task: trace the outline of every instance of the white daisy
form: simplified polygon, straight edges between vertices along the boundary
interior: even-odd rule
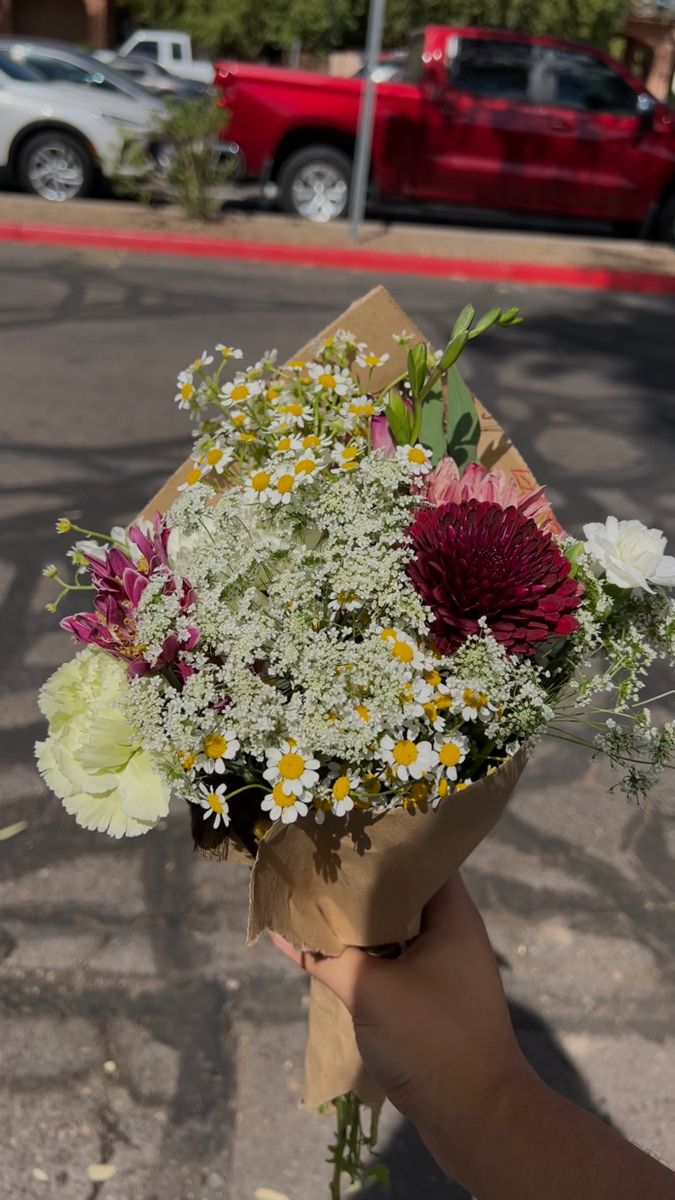
[[[273,475],[271,483],[269,501],[273,507],[289,504],[293,495],[301,486],[305,477],[292,471],[289,465]]]
[[[411,475],[415,476],[425,474],[432,470],[432,452],[418,442],[416,445],[404,445],[396,447],[396,457],[398,461],[406,465]]]
[[[488,694],[477,687],[465,687],[454,694],[456,704],[460,711],[463,720],[468,721],[479,719],[488,721],[495,707],[490,703]]]
[[[258,382],[252,381],[239,372],[234,380],[225,384],[220,393],[220,397],[227,405],[239,405],[247,403],[261,392],[263,386]]]
[[[216,443],[203,454],[200,463],[207,471],[219,474],[223,473],[231,463],[234,457],[234,452],[231,447],[225,447]]]
[[[273,748],[266,751],[268,766],[262,776],[272,784],[281,783],[284,794],[300,797],[315,787],[319,780],[318,769],[320,765],[319,760],[299,747],[293,738],[282,742],[281,748]]]
[[[417,780],[430,773],[438,763],[438,754],[428,740],[416,741],[417,733],[411,729],[407,729],[405,738],[395,739],[388,734],[381,738],[379,746],[379,754],[382,760],[389,765],[398,779],[406,783],[409,779]]]
[[[240,743],[233,730],[227,729],[220,733],[212,733],[205,738],[202,744],[203,752],[199,760],[199,767],[210,774],[215,773],[221,775],[226,771],[225,762],[233,759],[239,749]]]
[[[295,454],[303,450],[303,438],[298,436],[288,434],[284,434],[277,439],[274,448],[275,454],[286,455]]]
[[[243,498],[246,503],[263,502],[269,501],[271,497],[273,488],[272,474],[264,469],[260,469],[253,472],[249,477],[244,488],[243,494]]]
[[[356,592],[352,590],[346,590],[331,594],[328,605],[329,611],[334,612],[350,612],[355,611],[362,607],[362,601],[358,596]]]
[[[341,818],[354,808],[354,799],[353,792],[361,785],[360,775],[350,772],[344,772],[336,777],[331,784],[332,808],[333,814]]]
[[[281,819],[283,824],[289,824],[295,822],[299,816],[306,816],[308,812],[308,804],[296,794],[285,792],[282,781],[278,781],[273,787],[271,792],[265,796],[261,804],[261,809],[269,814],[270,820],[275,821]]]
[[[177,491],[182,492],[192,487],[201,482],[208,470],[202,462],[197,462],[193,461],[192,465],[184,480],[178,487]]]
[[[365,447],[356,441],[351,441],[346,445],[335,446],[331,455],[334,466],[332,470],[334,474],[352,471],[359,468],[359,455],[361,455]]]
[[[194,385],[192,372],[188,371],[181,371],[177,378],[177,392],[174,398],[180,409],[188,409],[192,401],[196,394],[196,389]]]
[[[380,355],[375,354],[368,351],[365,351],[357,355],[356,362],[360,367],[373,370],[383,365],[388,361],[390,356],[387,352]]]
[[[337,396],[344,397],[351,394],[355,389],[355,383],[349,371],[330,365],[318,363],[312,363],[309,368],[309,374],[317,391],[330,393]]]
[[[221,822],[226,828],[229,824],[229,807],[225,798],[226,794],[226,786],[223,782],[215,788],[200,782],[199,787],[199,796],[193,802],[198,804],[204,809],[203,816],[204,821],[212,817],[214,828],[218,828]]]
[[[215,348],[217,352],[221,353],[225,361],[233,359],[241,359],[243,355],[243,350],[229,346],[222,343],[218,343]]]
[[[280,432],[287,431],[294,427],[300,428],[313,420],[313,414],[312,409],[303,404],[301,400],[292,398],[288,399],[283,398],[279,401],[275,401],[275,411],[276,415],[273,424]]]
[[[204,350],[201,355],[190,364],[189,371],[197,371],[201,368],[212,364],[215,358],[205,350]]]
[[[457,769],[464,761],[469,750],[470,743],[467,738],[460,734],[452,734],[435,739],[435,748],[438,755],[439,773],[446,776],[450,781],[456,782],[458,774]]]

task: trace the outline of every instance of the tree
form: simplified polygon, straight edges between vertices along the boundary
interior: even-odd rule
[[[363,47],[369,0],[126,0],[126,6],[140,26],[178,29],[190,33],[197,43],[212,53],[229,52],[243,58],[256,58],[266,50],[287,51],[298,39],[306,50],[327,50],[346,46]],[[428,23],[474,24],[583,39],[604,47],[620,31],[627,0],[388,0],[385,37],[387,46],[404,46],[410,30]]]

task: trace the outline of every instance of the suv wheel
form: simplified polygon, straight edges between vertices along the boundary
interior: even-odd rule
[[[658,239],[675,245],[675,192],[673,192],[664,201],[657,215],[655,231]]]
[[[306,147],[294,153],[283,163],[278,177],[280,206],[283,210],[318,223],[326,223],[345,215],[348,205],[352,171],[352,162],[348,155],[330,146],[315,145]]]
[[[85,195],[91,190],[94,174],[94,164],[83,145],[74,137],[61,131],[45,132],[32,135],[22,147],[17,161],[17,174],[19,183],[22,188],[50,201],[61,202]]]

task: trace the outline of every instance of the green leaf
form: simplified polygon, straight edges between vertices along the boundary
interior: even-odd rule
[[[427,347],[425,343],[420,343],[408,351],[407,362],[408,378],[412,392],[413,398],[417,396],[423,386],[427,372]]]
[[[475,310],[472,304],[468,304],[463,308],[454,324],[451,335],[451,340],[455,338],[458,334],[462,333],[468,330],[475,315]]]
[[[392,390],[389,394],[389,400],[385,411],[390,431],[395,442],[400,445],[410,444],[413,421],[412,414],[398,391]]]
[[[452,338],[448,344],[444,352],[440,361],[440,367],[443,372],[447,371],[458,359],[472,334],[465,330]]]
[[[380,1183],[385,1187],[389,1187],[391,1183],[391,1174],[385,1163],[378,1163],[367,1166],[366,1173],[367,1178],[374,1180]]]
[[[491,309],[482,316],[476,323],[468,336],[472,339],[485,332],[497,322],[502,314],[502,310],[500,306]]]
[[[432,462],[434,467],[446,453],[445,410],[445,405],[441,380],[439,380],[430,391],[422,407],[421,422],[419,441],[432,452]]]
[[[507,326],[522,323],[522,319],[519,314],[519,310],[516,306],[503,311],[498,320],[498,324],[501,326]]]
[[[447,451],[450,457],[454,458],[460,469],[477,460],[477,448],[480,431],[480,424],[471,393],[464,382],[456,366],[452,366],[448,373],[448,430]]]

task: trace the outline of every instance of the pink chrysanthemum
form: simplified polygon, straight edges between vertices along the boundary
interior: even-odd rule
[[[180,639],[176,634],[169,634],[164,641],[159,657],[151,661],[144,655],[145,647],[139,645],[136,633],[136,614],[138,605],[151,577],[164,575],[166,593],[178,593],[182,611],[189,614],[196,599],[189,581],[174,576],[168,563],[167,548],[170,531],[160,515],[156,513],[152,534],[145,534],[138,526],[131,526],[128,537],[141,553],[135,561],[119,547],[110,548],[101,558],[86,555],[92,582],[95,588],[94,611],[77,614],[62,621],[60,626],[84,644],[94,645],[127,663],[130,678],[170,666],[183,681],[194,671],[184,660],[183,655],[193,649],[199,639],[199,630],[191,625]]]
[[[423,481],[423,494],[428,501],[436,506],[445,503],[460,503],[473,499],[492,502],[503,508],[514,506],[525,516],[534,519],[540,527],[556,533],[560,530],[542,488],[521,492],[515,480],[499,468],[489,470],[480,463],[470,463],[461,475],[454,459],[447,457],[441,460],[436,467]]]
[[[511,652],[531,656],[553,635],[569,635],[579,627],[573,614],[579,605],[584,588],[570,575],[570,564],[547,533],[514,507],[503,508],[494,502],[473,500],[461,503],[449,503],[419,511],[411,530],[415,554],[407,569],[412,582],[434,615],[432,633],[441,652],[452,653],[467,637],[480,631],[479,618],[485,618],[491,634]]]

